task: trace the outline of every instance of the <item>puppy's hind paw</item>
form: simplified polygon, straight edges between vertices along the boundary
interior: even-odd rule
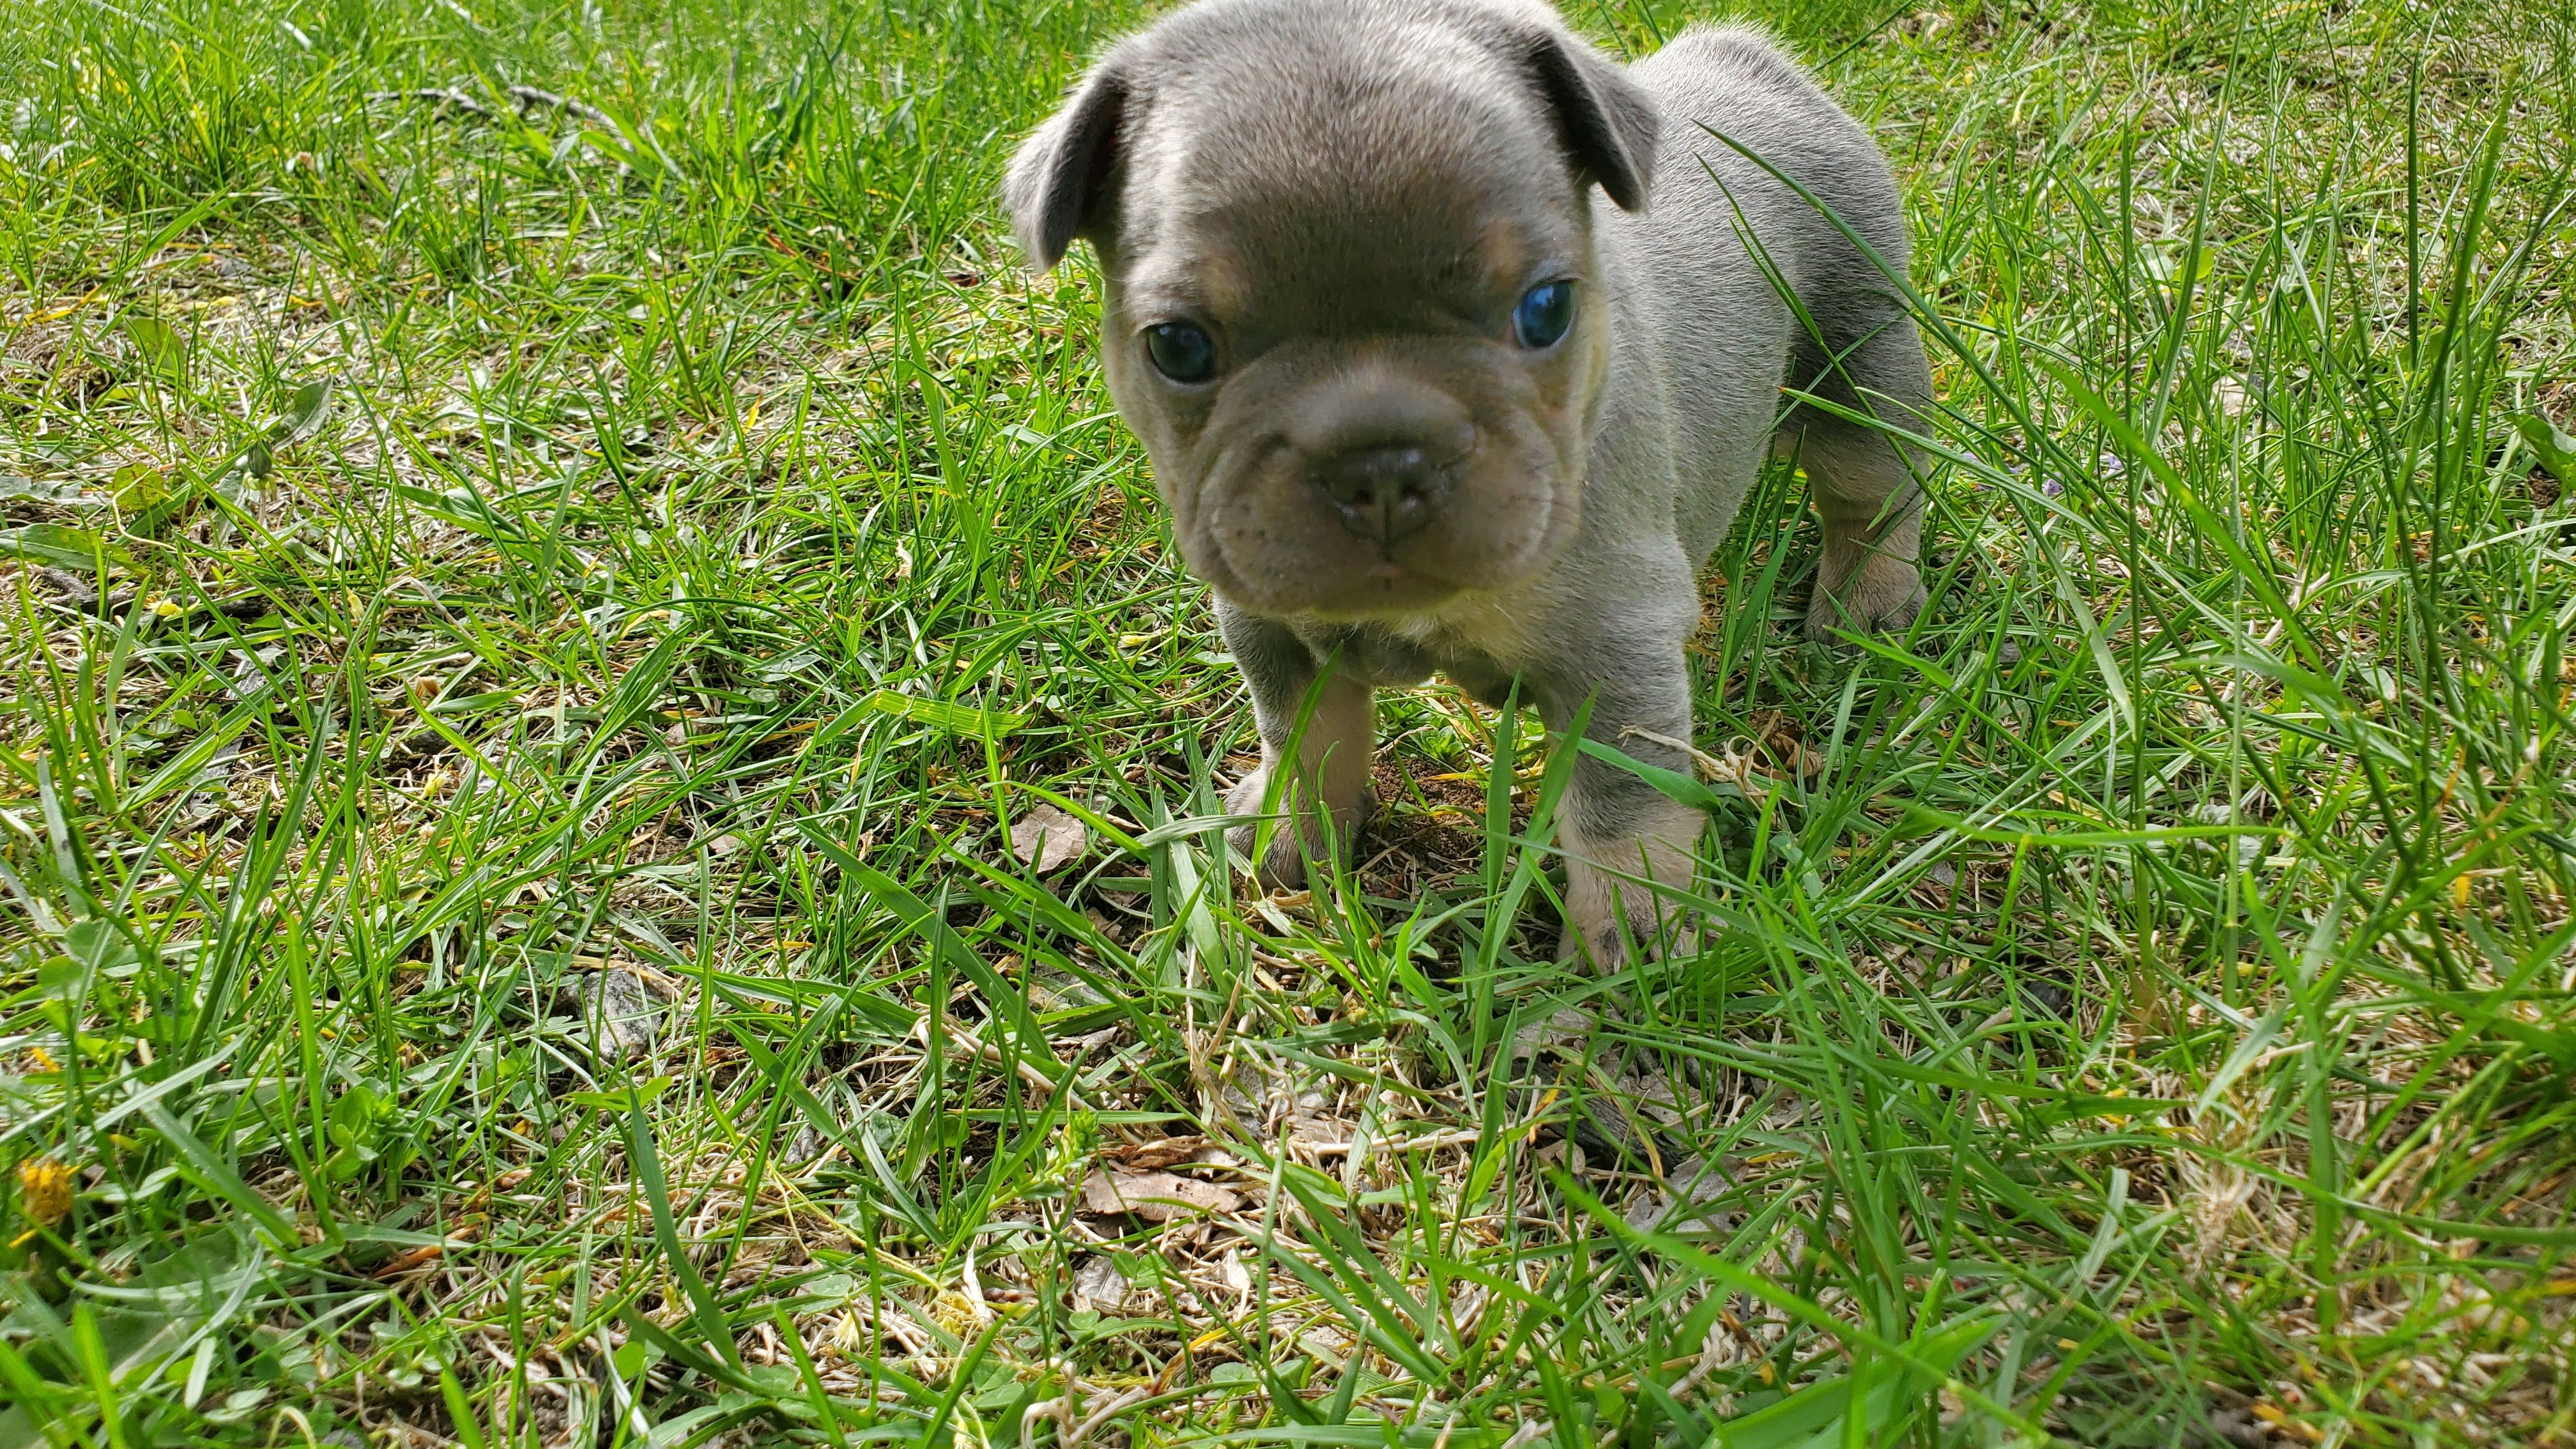
[[[1838,642],[1844,634],[1896,633],[1912,625],[1929,599],[1916,568],[1910,563],[1900,567],[1862,568],[1836,588],[1818,584],[1803,631],[1811,642],[1829,644]]]

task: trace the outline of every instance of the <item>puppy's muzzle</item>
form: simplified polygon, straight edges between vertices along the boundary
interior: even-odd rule
[[[1355,448],[1317,461],[1310,470],[1310,480],[1331,499],[1342,526],[1357,538],[1389,545],[1418,531],[1438,515],[1451,489],[1450,471],[1425,448],[1409,444]]]
[[[1404,371],[1372,360],[1343,369],[1299,398],[1292,408],[1287,440],[1300,458],[1300,471],[1344,529],[1356,539],[1385,548],[1426,530],[1450,507],[1459,471],[1475,447],[1476,433],[1468,408],[1448,392]]]

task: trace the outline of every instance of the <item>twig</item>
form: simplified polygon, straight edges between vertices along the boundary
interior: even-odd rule
[[[516,104],[523,115],[540,110],[568,112],[586,123],[614,129],[613,119],[604,111],[581,100],[527,85],[511,85],[505,92]]]
[[[1151,1395],[1151,1384],[1136,1386],[1121,1393],[1091,1413],[1067,1436],[1062,1439],[1059,1449],[1078,1449],[1093,1432],[1114,1416]]]
[[[615,123],[606,111],[578,99],[524,84],[507,86],[504,93],[523,117],[547,111],[567,113],[588,124],[614,129]],[[369,92],[367,101],[427,101],[435,103],[438,115],[453,110],[489,121],[497,118],[494,110],[458,88],[452,87]]]
[[[1723,1323],[1712,1323],[1705,1338],[1701,1351],[1691,1369],[1668,1391],[1676,1401],[1684,1400],[1722,1364],[1727,1326]]]
[[[1760,801],[1768,792],[1771,782],[1753,769],[1750,751],[1737,749],[1731,742],[1726,757],[1712,756],[1686,741],[1638,726],[1629,726],[1622,730],[1622,739],[1635,737],[1685,752],[1706,780],[1733,784],[1749,799]]]
[[[1056,1423],[1059,1442],[1070,1435],[1071,1427],[1069,1416],[1072,1402],[1069,1394],[1032,1403],[1022,1414],[1020,1432],[1020,1449],[1034,1449],[1034,1424],[1041,1418],[1051,1419]]]
[[[366,96],[367,101],[425,100],[436,103],[433,118],[453,109],[488,120],[493,119],[494,112],[456,87],[369,92]]]

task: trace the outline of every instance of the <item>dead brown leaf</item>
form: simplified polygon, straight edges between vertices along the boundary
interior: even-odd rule
[[[1109,1149],[1105,1154],[1124,1168],[1135,1171],[1157,1169],[1192,1160],[1209,1145],[1205,1136],[1190,1135],[1160,1139],[1146,1143]]]
[[[1088,833],[1081,821],[1053,805],[1039,804],[1021,815],[1012,827],[1010,838],[1012,854],[1024,864],[1033,864],[1040,874],[1050,873],[1082,855],[1088,848]]]
[[[1131,1213],[1150,1222],[1166,1222],[1200,1213],[1230,1213],[1240,1206],[1240,1197],[1226,1188],[1158,1171],[1134,1172],[1113,1169],[1094,1172],[1087,1182],[1083,1194],[1083,1211],[1093,1215]]]

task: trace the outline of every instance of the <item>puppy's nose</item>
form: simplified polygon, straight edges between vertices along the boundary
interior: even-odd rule
[[[1313,481],[1333,500],[1343,526],[1357,537],[1390,543],[1419,530],[1433,518],[1448,487],[1448,475],[1421,446],[1358,447],[1321,460],[1312,470]]]

